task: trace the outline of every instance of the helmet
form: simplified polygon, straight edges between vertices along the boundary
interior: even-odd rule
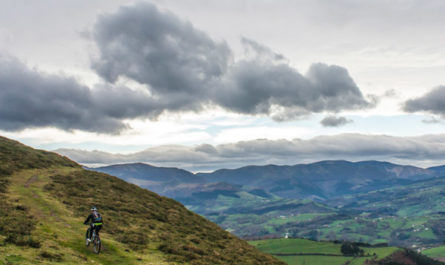
[[[91,209],[91,211],[97,211],[97,209],[94,205]]]

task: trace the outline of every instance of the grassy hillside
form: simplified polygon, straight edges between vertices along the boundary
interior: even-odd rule
[[[243,192],[238,192],[238,197],[220,196],[216,199],[210,202],[215,206],[211,208],[209,204],[207,210],[192,206],[191,209],[205,216],[225,228],[242,237],[255,237],[267,235],[281,235],[286,231],[281,228],[287,225],[293,225],[301,223],[308,223],[317,218],[332,216],[336,213],[335,209],[308,200],[282,199],[274,197],[268,198],[264,198]],[[300,236],[309,236],[302,232]]]
[[[252,264],[283,264],[271,256],[263,253],[198,215],[189,211],[179,203],[105,174],[85,170],[70,160],[52,153],[35,150],[5,138],[0,138],[0,263],[11,264],[51,264],[55,262],[61,262],[65,264]],[[104,217],[104,227],[101,233],[104,249],[100,255],[93,254],[91,250],[84,246],[84,234],[87,227],[82,225],[91,205],[96,205]]]

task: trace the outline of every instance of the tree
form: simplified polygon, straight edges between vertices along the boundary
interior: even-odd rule
[[[360,249],[357,245],[349,242],[344,242],[341,247],[341,251],[343,255],[352,255],[354,256],[359,255],[363,255],[364,253],[364,251]]]

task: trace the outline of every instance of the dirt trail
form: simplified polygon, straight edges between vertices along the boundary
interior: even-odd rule
[[[24,187],[28,188],[32,183],[38,180],[38,176],[36,175],[34,175],[28,179],[24,185]]]

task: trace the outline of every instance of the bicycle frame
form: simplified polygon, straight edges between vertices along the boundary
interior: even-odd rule
[[[101,243],[100,236],[96,233],[95,229],[93,229],[91,239],[92,244],[93,242],[93,249],[96,254],[99,254],[101,250]],[[90,243],[87,243],[87,247],[89,244]],[[90,227],[89,229],[91,229]]]

